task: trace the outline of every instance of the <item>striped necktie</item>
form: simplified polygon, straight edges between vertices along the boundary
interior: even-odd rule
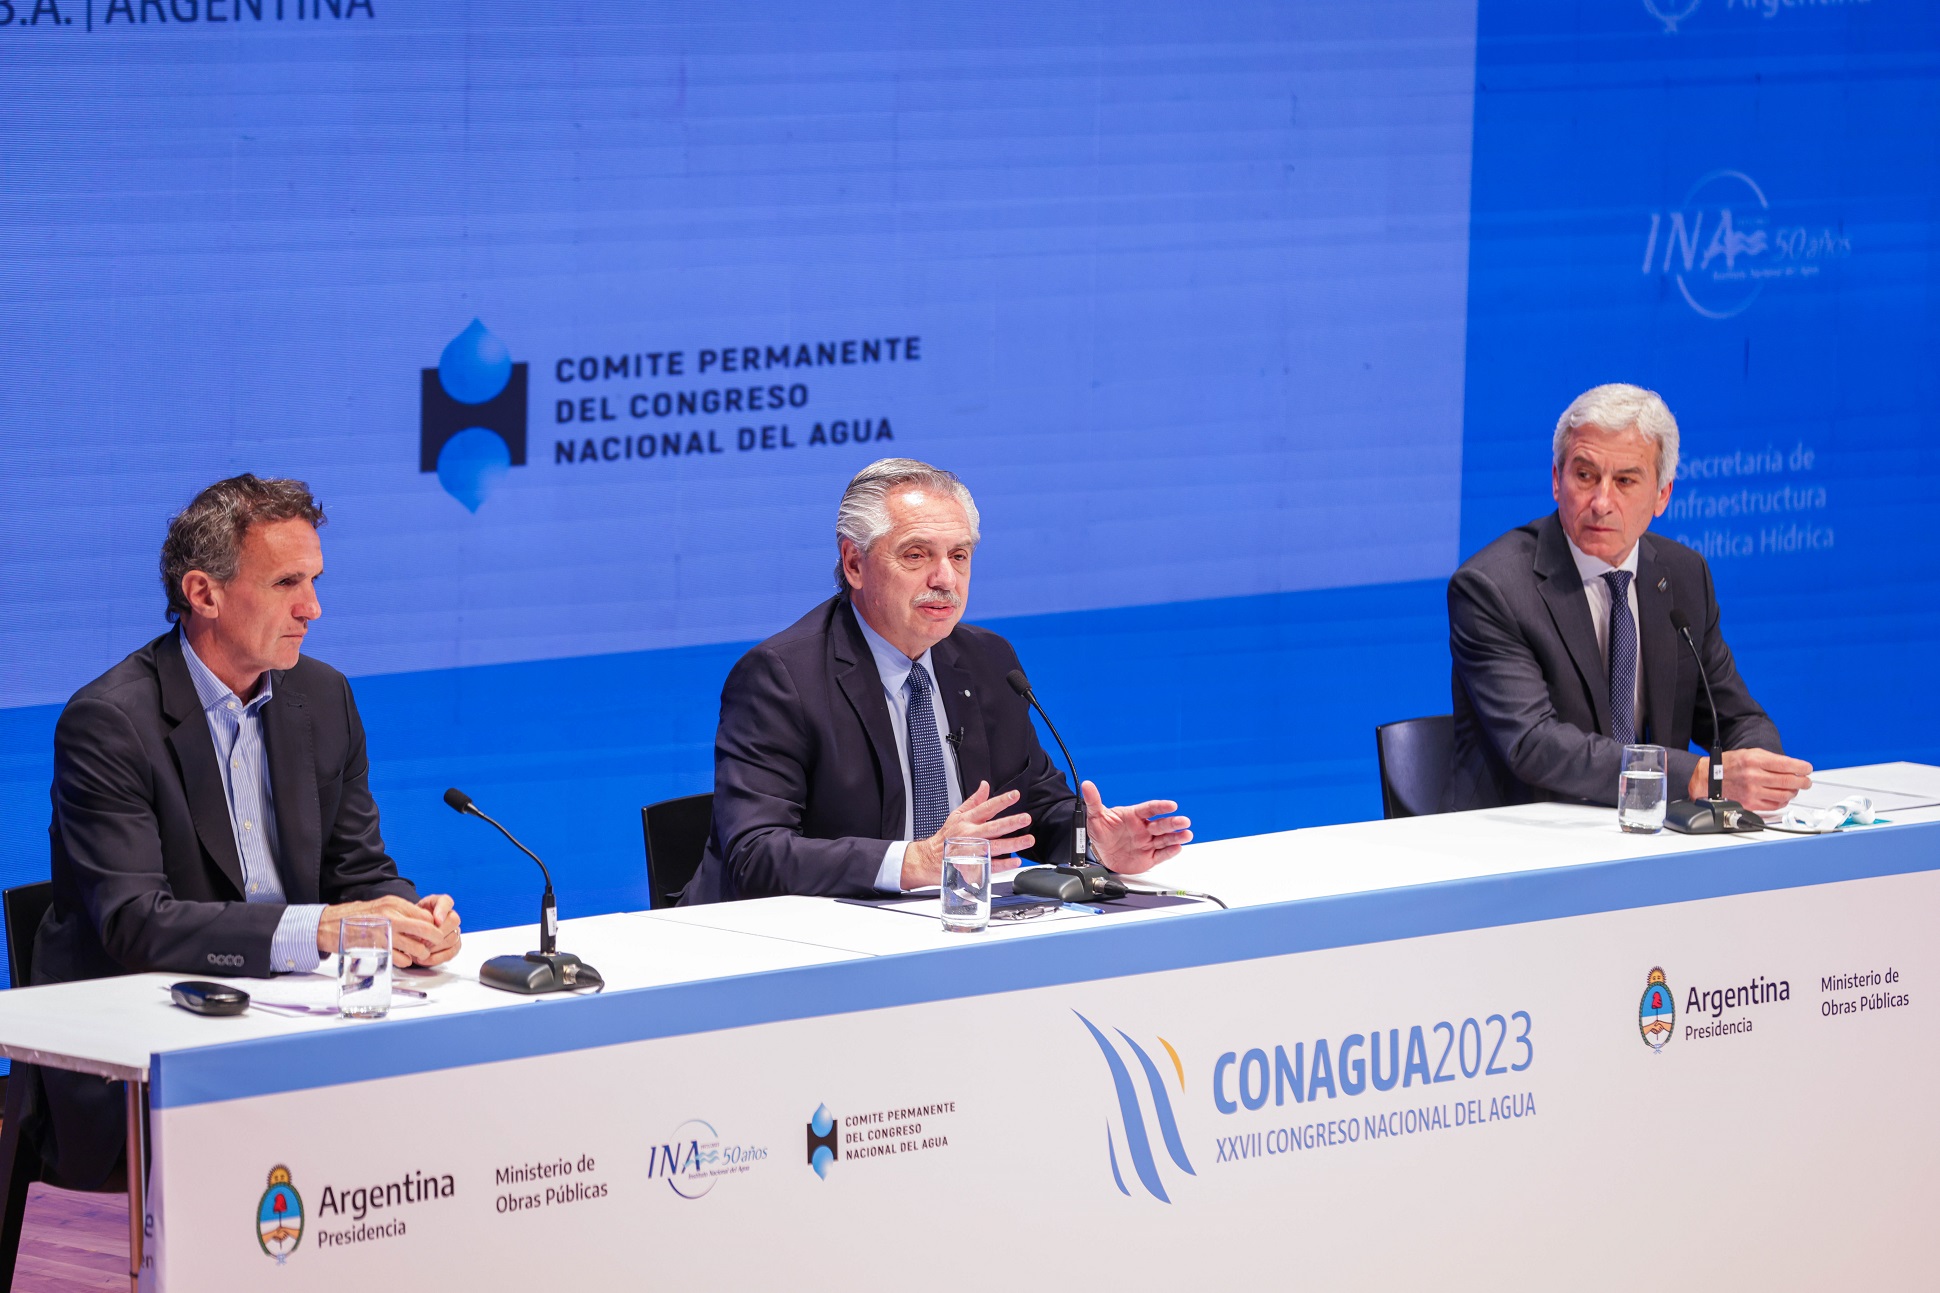
[[[1613,570],[1601,575],[1611,594],[1609,622],[1608,655],[1610,695],[1611,738],[1620,744],[1634,744],[1637,739],[1636,714],[1638,643],[1636,624],[1628,603],[1628,588],[1633,575],[1629,571]]]
[[[932,682],[921,661],[912,663],[906,686],[909,694],[907,722],[913,816],[913,838],[920,840],[933,836],[942,826],[949,813],[947,772],[939,738],[932,701]]]

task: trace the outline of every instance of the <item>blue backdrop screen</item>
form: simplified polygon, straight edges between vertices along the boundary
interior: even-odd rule
[[[1922,423],[1937,404],[1940,18],[1915,0],[1809,4],[1717,0],[881,4],[435,4],[425,0],[18,0],[0,12],[0,61],[13,104],[0,193],[0,595],[0,880],[45,875],[49,736],[62,699],[164,627],[155,560],[165,519],[207,481],[241,470],[306,478],[327,506],[325,610],[309,649],[356,678],[392,851],[423,887],[456,891],[473,927],[531,919],[527,863],[437,803],[445,784],[470,789],[554,862],[567,915],[643,905],[638,806],[709,786],[717,689],[735,655],[827,595],[839,487],[864,462],[892,453],[949,465],[975,489],[985,518],[970,613],[1009,634],[1111,798],[1176,795],[1209,838],[1378,814],[1370,727],[1449,706],[1442,584],[1464,554],[1549,508],[1547,441],[1559,409],[1590,384],[1629,379],[1662,390],[1685,429],[1685,469],[1660,528],[1710,556],[1744,671],[1797,752],[1823,763],[1933,755],[1936,567],[1924,542],[1940,460]]]

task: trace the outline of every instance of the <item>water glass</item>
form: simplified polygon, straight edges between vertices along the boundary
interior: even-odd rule
[[[1666,804],[1666,750],[1657,745],[1626,745],[1623,750],[1618,800],[1618,825],[1626,833],[1659,833],[1663,828]]]
[[[391,1002],[392,976],[392,930],[387,918],[367,917],[345,917],[341,922],[339,937],[339,1009],[342,1016],[354,1018],[381,1018],[387,1015]]]
[[[981,838],[950,838],[945,840],[941,881],[941,921],[946,932],[982,932],[988,925],[991,908],[991,863],[988,840]]]

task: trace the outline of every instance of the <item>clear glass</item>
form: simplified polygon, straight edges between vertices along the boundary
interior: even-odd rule
[[[381,917],[349,917],[342,920],[339,937],[339,1010],[343,1016],[357,1018],[383,1018],[390,1010],[392,990],[392,933],[389,921]]]
[[[980,838],[950,838],[945,840],[941,881],[941,916],[943,927],[947,932],[981,932],[988,926],[991,908],[991,863],[988,840]]]
[[[1659,833],[1663,828],[1666,804],[1666,752],[1664,747],[1653,745],[1629,745],[1624,747],[1619,786],[1618,825],[1626,833]]]

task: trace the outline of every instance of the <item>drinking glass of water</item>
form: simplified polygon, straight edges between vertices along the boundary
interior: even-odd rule
[[[1623,751],[1619,788],[1618,825],[1626,833],[1656,833],[1662,830],[1665,817],[1666,797],[1666,750],[1657,745],[1626,745]]]
[[[945,840],[941,881],[941,921],[946,932],[982,932],[988,924],[991,910],[991,863],[988,840],[980,838],[950,838]]]
[[[389,921],[381,917],[347,917],[342,920],[339,938],[339,1009],[342,1016],[356,1018],[381,1018],[387,1015],[391,1002],[392,976],[392,933]]]

